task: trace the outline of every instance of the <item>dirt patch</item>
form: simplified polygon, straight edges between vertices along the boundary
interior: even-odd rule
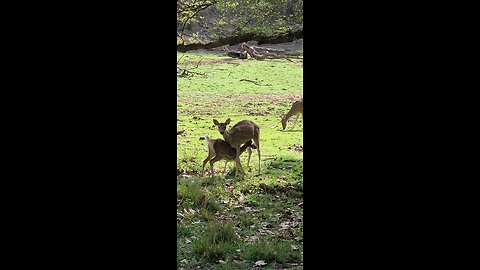
[[[180,62],[179,64],[187,66],[199,66],[203,65],[220,64],[240,64],[243,62],[233,58],[231,59],[226,59],[212,60],[208,60],[190,61]]]
[[[177,168],[177,177],[188,178],[190,178],[194,176],[194,175],[198,175],[200,172],[189,170],[181,169]]]
[[[297,152],[303,152],[303,147],[304,146],[295,144],[291,146],[287,149]]]
[[[178,98],[176,102],[180,102],[184,105],[181,107],[177,107],[177,112],[183,115],[200,116],[198,115],[207,116],[216,115],[224,109],[220,106],[212,105],[211,106],[209,100],[216,100],[216,104],[235,104],[239,107],[238,111],[251,116],[263,116],[275,114],[285,113],[289,110],[292,103],[303,96],[299,94],[273,94],[269,93],[252,95],[238,94],[234,94],[220,95],[216,93],[194,93],[196,94],[186,97]],[[258,108],[264,108],[268,106],[268,110],[258,110]],[[198,101],[198,104],[193,104],[192,100]],[[257,110],[251,110],[257,108]]]
[[[267,111],[259,111],[255,112],[255,111],[253,112],[249,112],[248,115],[253,116],[263,116],[271,114]]]
[[[290,107],[290,103],[300,99],[304,96],[300,94],[290,94],[268,93],[261,93],[253,95],[237,94],[229,94],[224,97],[231,101],[243,101],[247,105],[263,105],[267,104],[271,105],[275,104],[276,105],[280,105],[288,103]]]
[[[262,183],[259,186],[263,191],[269,194],[285,194],[289,196],[290,197],[303,197],[303,189],[295,187],[291,185],[284,186],[276,185],[269,185]]]
[[[266,43],[267,44],[258,45],[258,42],[254,41],[250,41],[246,43],[252,47],[253,45],[268,48],[285,50],[287,52],[292,53],[296,52],[297,53],[303,53],[303,38],[291,42],[274,44],[270,44]],[[221,54],[225,54],[225,52],[223,46],[215,48],[206,50],[207,49],[201,49],[193,51],[194,52],[204,53]],[[240,48],[240,44],[231,44],[233,45],[227,47],[231,50],[239,50]]]
[[[285,103],[289,103],[297,100],[301,98],[302,96],[303,95],[295,94],[258,94],[256,95],[251,95],[246,97],[242,95],[242,99],[246,101],[250,101],[250,102],[254,101],[254,103],[264,102],[268,104],[273,104],[280,105]]]

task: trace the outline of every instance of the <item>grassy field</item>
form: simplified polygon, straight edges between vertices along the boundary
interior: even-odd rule
[[[189,71],[177,73],[177,130],[186,130],[182,135],[177,136],[177,269],[184,269],[234,269],[251,269],[256,266],[265,269],[303,269],[303,118],[300,117],[295,127],[291,130],[292,118],[284,132],[281,127],[280,116],[289,110],[292,102],[303,95],[303,59],[240,60],[213,54],[177,53],[178,66]],[[247,175],[243,178],[235,178],[234,162],[228,163],[226,173],[221,172],[226,161],[215,162],[215,177],[211,178],[209,174],[201,177],[202,164],[208,153],[206,141],[198,138],[207,135],[211,138],[222,138],[213,122],[213,118],[223,122],[229,117],[232,121],[229,127],[244,119],[251,120],[260,126],[261,173],[258,174],[258,155],[254,149],[248,169],[246,151],[240,158]]]

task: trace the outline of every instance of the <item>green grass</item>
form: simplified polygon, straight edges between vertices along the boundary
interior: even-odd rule
[[[236,242],[239,240],[233,228],[233,223],[229,222],[221,223],[208,224],[206,228],[204,233],[200,237],[200,238],[193,243],[193,252],[201,258],[209,262],[215,262],[221,259],[225,259],[226,254],[234,252],[237,248]]]
[[[212,94],[238,94],[242,95],[298,93],[302,91],[303,85],[303,73],[302,62],[290,62],[285,60],[275,59],[260,61],[252,59],[245,60],[235,59],[228,57],[215,57],[209,54],[205,54],[200,56],[185,56],[180,59],[180,66],[205,75],[177,79],[177,89],[182,89],[183,94],[194,94],[197,92]],[[215,64],[197,64],[200,62],[212,62]],[[177,59],[181,58],[179,57],[177,53]]]
[[[298,250],[294,250],[292,247],[298,248],[288,241],[281,242],[279,241],[269,242],[265,241],[261,241],[247,246],[246,252],[244,254],[244,258],[251,261],[264,260],[268,262],[276,262],[280,263],[291,262],[299,261],[301,258],[301,254]]]
[[[213,199],[211,195],[200,188],[198,182],[193,181],[189,182],[184,182],[180,183],[177,187],[177,198],[183,201],[185,206],[189,206],[198,208],[202,210],[204,209],[212,211],[219,210],[219,207]]]
[[[301,59],[286,60],[274,59],[259,61],[250,59],[242,60],[211,54],[176,53],[180,67],[193,71],[177,77],[177,130],[185,129],[184,133],[177,137],[177,269],[190,269],[199,266],[203,269],[252,269],[256,261],[263,260],[268,264],[261,269],[303,269],[303,118],[300,117],[294,129],[283,131],[281,127],[280,116],[288,111],[293,101],[303,95],[303,63]],[[244,119],[251,120],[260,126],[261,171],[258,175],[258,156],[255,149],[252,154],[249,169],[246,165],[247,159],[246,151],[241,157],[241,162],[247,174],[244,178],[234,178],[234,162],[229,163],[225,174],[220,172],[224,165],[224,160],[214,164],[215,178],[210,178],[208,162],[206,176],[201,178],[202,163],[208,153],[206,141],[198,138],[207,135],[211,138],[222,138],[213,122],[214,118],[223,122],[228,118],[233,120],[229,127]],[[292,125],[292,119],[288,124],[287,129]]]

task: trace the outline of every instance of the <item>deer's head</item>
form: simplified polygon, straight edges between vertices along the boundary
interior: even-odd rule
[[[285,130],[287,121],[286,116],[287,115],[283,114],[279,117],[281,117],[281,125],[282,123],[283,130]]]
[[[226,129],[231,120],[230,119],[229,117],[224,123],[221,123],[219,122],[215,119],[213,119],[213,123],[217,126],[220,133],[222,136],[226,131]]]

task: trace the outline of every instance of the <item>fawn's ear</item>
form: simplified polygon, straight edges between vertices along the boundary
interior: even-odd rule
[[[215,119],[213,119],[213,123],[216,125],[219,125],[219,122]]]
[[[230,122],[231,121],[229,117],[225,122],[225,125],[228,125]]]

